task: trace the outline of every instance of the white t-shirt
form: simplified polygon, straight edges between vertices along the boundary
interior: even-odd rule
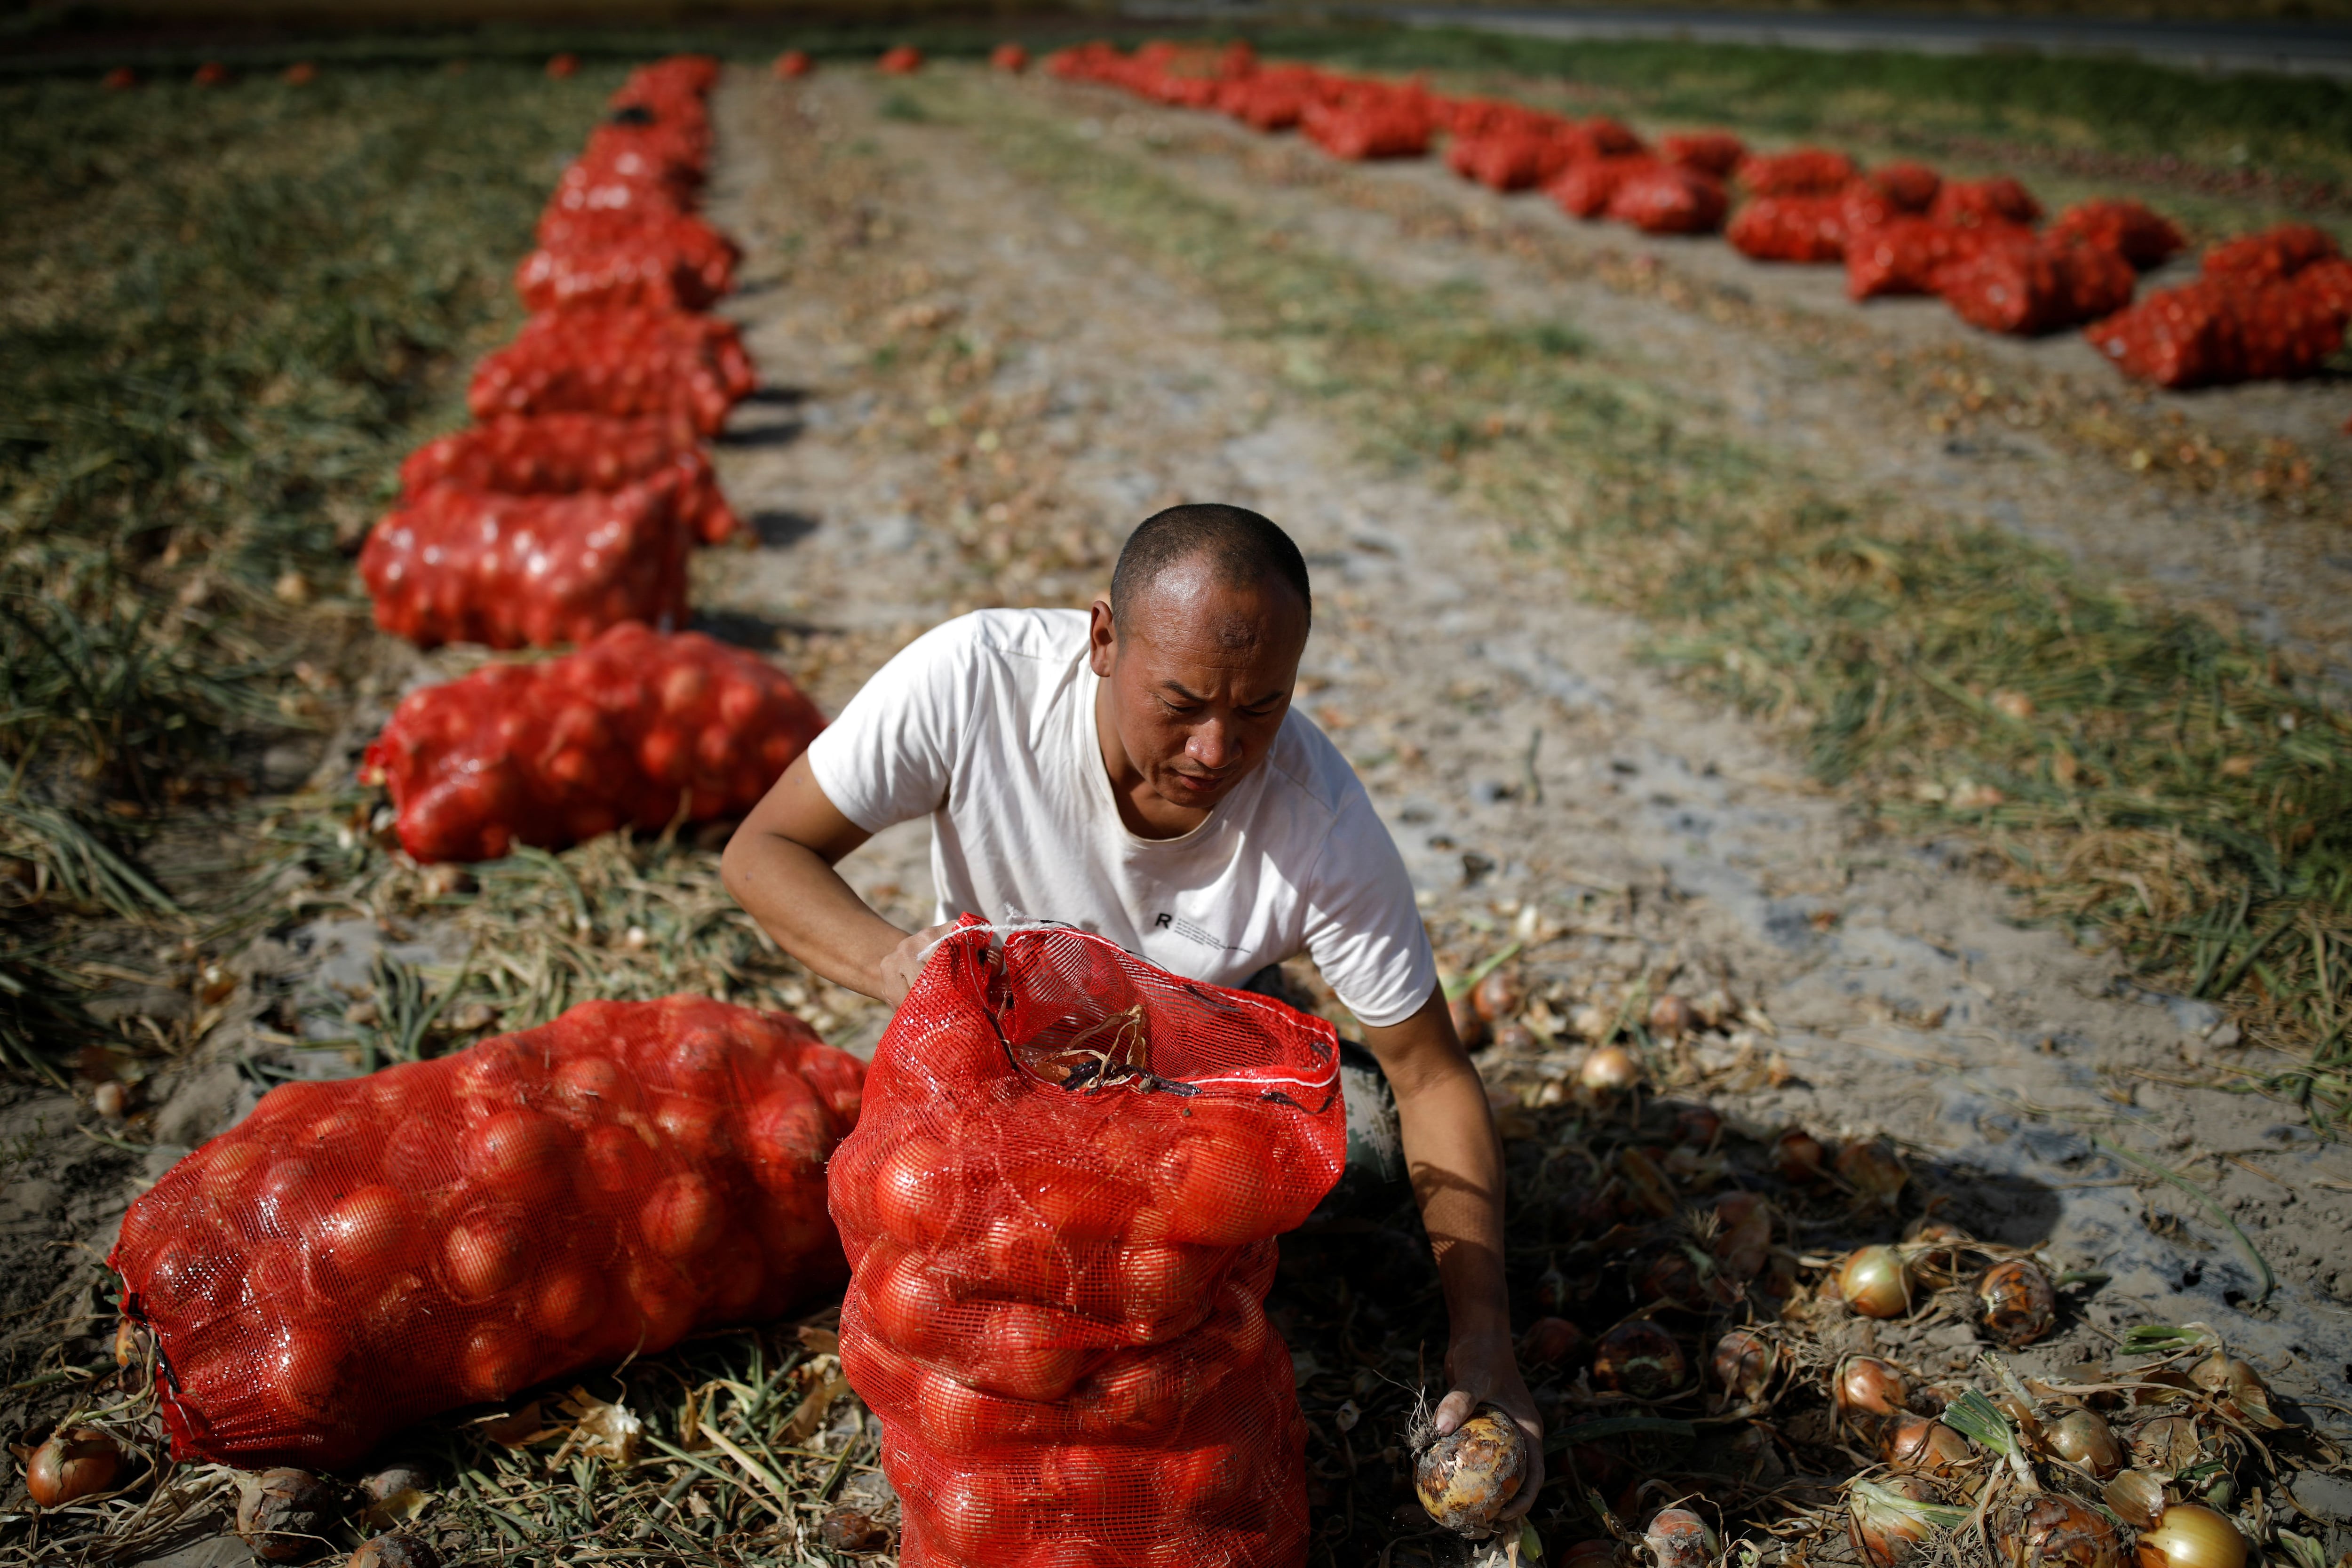
[[[808,749],[814,777],[838,810],[869,833],[927,814],[933,819],[932,868],[941,922],[961,913],[1061,921],[1096,932],[1171,973],[1235,987],[1264,967],[1305,952],[1360,1022],[1375,1027],[1402,1021],[1426,1003],[1436,983],[1433,957],[1401,857],[1350,766],[1311,721],[1295,708],[1286,714],[1269,754],[1199,826],[1180,837],[1156,840],[1135,836],[1121,821],[1100,752],[1085,611],[995,609],[970,614],[927,632],[877,673]]]

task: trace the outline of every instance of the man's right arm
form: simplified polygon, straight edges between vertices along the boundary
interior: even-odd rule
[[[834,983],[896,1006],[910,987],[929,945],[947,927],[909,934],[876,913],[833,868],[871,836],[835,807],[817,782],[806,753],[796,759],[731,837],[720,862],[723,884],[783,950],[815,973]]]

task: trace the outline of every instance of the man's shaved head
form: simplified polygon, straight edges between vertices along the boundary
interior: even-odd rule
[[[1121,627],[1131,626],[1138,603],[1170,568],[1199,563],[1219,588],[1249,591],[1281,584],[1296,595],[1302,615],[1301,630],[1311,618],[1311,593],[1305,559],[1293,541],[1270,520],[1250,510],[1221,503],[1196,503],[1169,508],[1143,521],[1128,538],[1115,568],[1109,596],[1113,618]]]

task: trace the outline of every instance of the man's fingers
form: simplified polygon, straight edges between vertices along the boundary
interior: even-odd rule
[[[1531,1510],[1547,1477],[1541,1432],[1537,1426],[1523,1418],[1514,1417],[1527,1440],[1528,1452],[1527,1474],[1517,1493],[1500,1516],[1504,1521],[1523,1518]]]
[[[1436,1431],[1440,1436],[1449,1436],[1460,1427],[1475,1411],[1476,1404],[1475,1396],[1465,1390],[1456,1388],[1449,1393],[1438,1407],[1435,1417]]]

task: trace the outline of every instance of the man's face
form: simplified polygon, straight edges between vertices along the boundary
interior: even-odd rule
[[[1264,760],[1286,713],[1308,627],[1305,607],[1288,585],[1276,582],[1239,588],[1221,583],[1203,564],[1182,563],[1166,569],[1130,605],[1127,624],[1114,624],[1108,601],[1096,602],[1090,656],[1095,673],[1103,678],[1113,727],[1129,763],[1152,792],[1175,807],[1204,811],[1213,806]]]

